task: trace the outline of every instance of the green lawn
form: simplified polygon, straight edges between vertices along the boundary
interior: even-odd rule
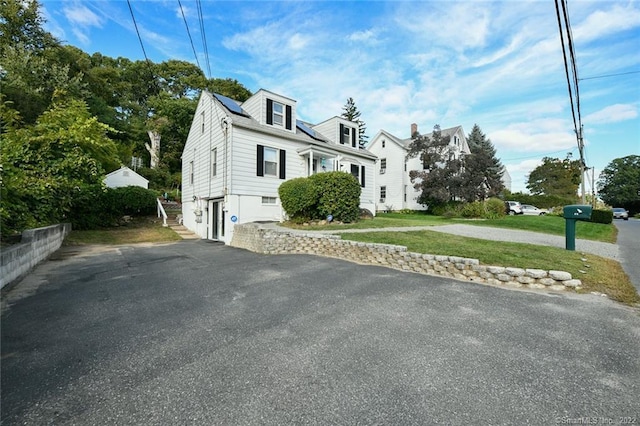
[[[417,213],[408,214],[394,213],[381,213],[370,219],[363,220],[352,224],[342,224],[310,225],[306,226],[290,224],[284,225],[297,229],[320,230],[362,229],[415,226],[432,226],[459,223],[472,225],[505,228],[544,233],[565,236],[565,220],[557,216],[506,216],[500,219],[484,220],[448,219],[443,217]],[[593,240],[611,243],[615,243],[617,236],[617,228],[612,224],[601,224],[577,221],[576,238]]]
[[[451,222],[482,226],[486,226],[521,230],[565,236],[565,219],[561,217],[553,215],[548,216],[508,216],[498,219],[474,220],[452,219]],[[576,222],[576,238],[600,241],[611,243],[615,243],[617,238],[617,229],[615,225],[611,224],[603,224],[580,221]]]

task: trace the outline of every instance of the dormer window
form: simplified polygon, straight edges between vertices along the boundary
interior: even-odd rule
[[[275,101],[271,99],[267,99],[267,112],[266,114],[267,124],[286,128],[288,130],[292,130],[292,109],[291,105],[286,105],[282,103]]]
[[[282,104],[275,102],[273,102],[273,124],[276,125],[282,126],[284,121],[283,116],[284,118],[284,108]]]
[[[356,129],[345,125],[340,122],[340,143],[344,145],[349,145],[356,149],[357,144],[356,137]]]

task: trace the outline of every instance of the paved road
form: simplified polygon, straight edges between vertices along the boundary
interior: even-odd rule
[[[618,244],[621,258],[620,261],[625,271],[629,276],[632,282],[640,294],[640,220],[634,219],[627,220],[629,221],[615,220],[614,223],[618,229]]]
[[[305,255],[266,256],[202,241],[186,241],[167,245],[122,247],[83,256],[60,255],[40,266],[3,298],[7,305],[2,314],[2,424],[155,425],[165,424],[228,425],[336,424],[576,424],[576,419],[605,418],[617,423],[622,416],[640,419],[640,313],[601,297],[509,290]]]

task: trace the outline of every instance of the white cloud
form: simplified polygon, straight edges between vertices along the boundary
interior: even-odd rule
[[[577,144],[575,134],[568,129],[566,120],[554,119],[540,119],[529,122],[523,122],[510,124],[503,128],[496,130],[491,133],[490,137],[497,149],[525,152],[553,152],[564,149],[570,150]]]
[[[359,42],[357,43],[367,42],[371,43],[376,41],[376,34],[373,30],[369,29],[367,30],[354,32],[348,35],[347,40],[354,42]]]
[[[583,122],[587,124],[600,124],[613,123],[633,119],[638,117],[638,111],[636,106],[631,104],[614,104],[616,105],[611,105],[584,117]]]
[[[634,6],[634,2],[629,2],[626,7],[616,3],[610,10],[604,10],[600,9],[593,12],[583,21],[577,26],[572,29],[572,33],[576,42],[584,42],[596,39],[640,26],[640,10]]]
[[[70,23],[84,27],[96,27],[100,28],[103,24],[103,20],[89,9],[87,7],[80,5],[75,5],[70,7],[65,7],[63,10],[65,16]]]

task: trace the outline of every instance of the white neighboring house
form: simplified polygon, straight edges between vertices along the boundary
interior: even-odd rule
[[[412,139],[411,137],[403,139],[397,137],[384,130],[380,130],[371,141],[367,149],[378,157],[378,161],[376,169],[376,211],[386,211],[406,209],[417,210],[424,210],[428,208],[416,201],[420,194],[414,187],[409,176],[410,170],[423,170],[423,165],[418,156],[406,159]],[[471,154],[462,126],[458,126],[440,130],[443,138],[449,138],[449,144],[452,149],[454,157],[457,159],[466,154]],[[417,132],[418,128],[416,124],[411,124],[411,135]]]
[[[103,181],[107,187],[111,188],[131,186],[137,186],[148,189],[148,180],[131,169],[126,166],[122,166],[122,167],[106,175]]]
[[[512,179],[509,173],[506,168],[506,167],[503,166],[501,180],[504,186],[504,188],[511,192],[512,184]]]
[[[319,172],[340,170],[351,173],[357,177],[361,185],[360,207],[375,214],[375,155],[358,147],[358,125],[341,117],[333,117],[315,126],[297,119],[297,101],[262,89],[242,104],[224,96],[202,91],[182,155],[182,209],[184,225],[204,239],[217,240],[229,244],[232,238],[234,225],[259,221],[281,221],[286,218],[278,196],[278,189],[281,183],[292,178],[306,177]]]

